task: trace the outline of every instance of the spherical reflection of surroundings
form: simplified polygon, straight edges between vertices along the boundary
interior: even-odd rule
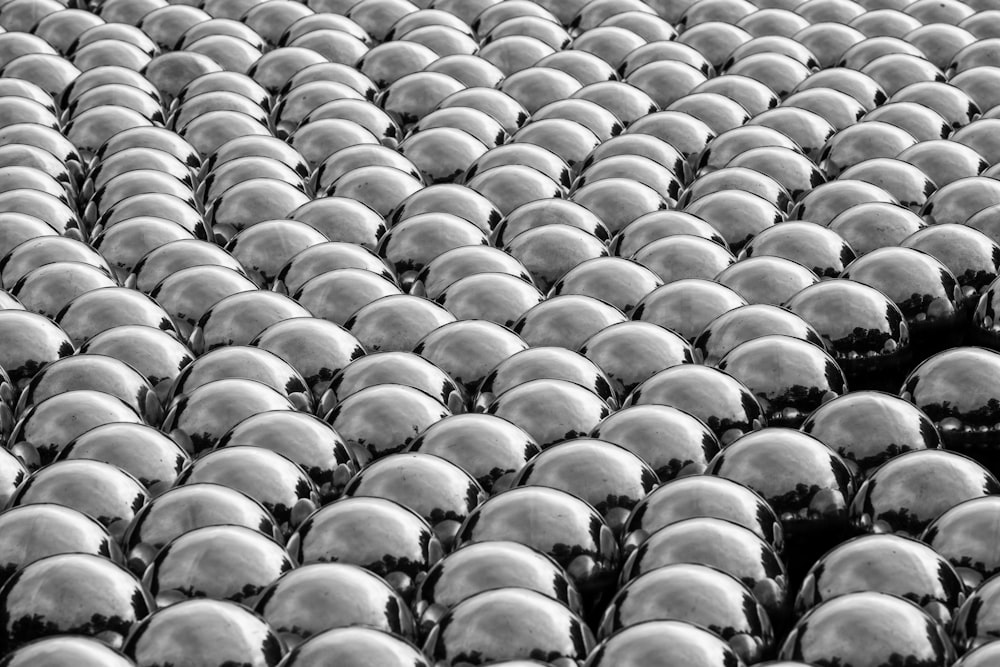
[[[1000,662],[1000,315],[1000,3],[991,0],[0,0],[0,577],[0,667],[751,667],[982,667]]]

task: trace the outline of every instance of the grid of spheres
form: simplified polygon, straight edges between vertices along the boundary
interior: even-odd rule
[[[0,439],[0,667],[744,667],[983,667],[1000,663],[1000,317],[1000,0],[0,0]]]

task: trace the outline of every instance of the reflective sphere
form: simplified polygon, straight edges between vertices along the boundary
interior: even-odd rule
[[[292,367],[275,355],[257,347],[235,345],[215,349],[201,356],[182,370],[173,383],[171,402],[193,392],[213,381],[229,379],[247,379],[266,385],[285,396],[292,404],[303,410],[311,411],[312,401],[304,380]]]
[[[797,612],[803,613],[827,600],[849,593],[871,591],[896,595],[919,605],[943,626],[949,625],[953,615],[965,598],[965,587],[955,570],[931,548],[919,542],[894,535],[869,535],[856,538],[842,544],[826,554],[811,568],[804,581],[796,602]]]
[[[147,423],[157,424],[162,420],[163,412],[159,400],[146,380],[139,373],[122,361],[101,355],[88,354],[74,356],[59,360],[45,367],[21,393],[16,411],[19,416],[27,409],[51,397],[68,391],[81,390],[98,391],[115,397],[128,405]]]
[[[1000,272],[1000,267],[994,268],[1000,260],[1000,247],[985,235],[972,228],[962,225],[936,225],[913,234],[902,242],[903,246],[925,252],[935,257],[953,273],[967,300],[984,292],[988,284],[995,280],[995,274]]]
[[[461,390],[450,376],[430,361],[410,352],[381,352],[359,358],[346,366],[330,380],[330,387],[320,401],[319,412],[325,414],[349,397],[363,390],[377,385],[397,384],[418,389],[435,398],[443,404],[455,406],[461,409],[463,399]]]
[[[924,228],[924,223],[918,215],[904,207],[882,202],[853,205],[836,216],[830,223],[829,229],[843,238],[859,256],[866,254],[878,249],[900,245],[907,237]]]
[[[122,567],[105,558],[90,554],[59,554],[38,560],[22,569],[6,582],[0,595],[3,629],[2,639],[5,654],[31,640],[53,635],[74,634],[99,638],[114,648],[120,648],[129,632],[152,611],[153,603],[136,578]]]
[[[686,519],[705,517],[722,519],[747,528],[764,540],[779,554],[784,546],[783,530],[779,519],[769,504],[758,494],[747,486],[722,477],[703,475],[693,475],[665,483],[652,492],[635,506],[626,524],[623,545],[626,552],[631,552],[659,529]]]
[[[224,434],[242,420],[259,412],[271,410],[294,410],[293,404],[278,391],[260,382],[247,379],[227,378],[209,382],[178,398],[168,412],[161,426],[161,430],[168,434],[191,454],[197,455],[214,447]]]
[[[127,552],[129,568],[140,576],[163,547],[174,539],[196,529],[208,526],[221,525],[241,526],[255,530],[268,537],[279,538],[280,534],[275,519],[260,503],[240,491],[215,483],[194,483],[176,487],[155,498],[139,510],[122,539],[122,543]]]
[[[683,410],[700,419],[711,429],[724,445],[731,444],[734,440],[748,432],[763,428],[766,422],[763,408],[748,388],[729,374],[710,367],[685,364],[669,368],[654,375],[636,388],[626,401],[626,407],[638,405],[667,405]]]
[[[513,481],[514,486],[542,486],[560,489],[588,502],[601,513],[615,534],[619,535],[631,509],[658,484],[657,475],[643,460],[628,450],[609,442],[587,438],[579,438],[565,441],[547,449],[530,460]]]
[[[342,499],[324,507],[307,518],[288,542],[288,550],[299,564],[334,562],[357,565],[380,576],[396,589],[408,603],[412,601],[416,588],[424,578],[427,570],[444,555],[441,545],[430,526],[414,512],[392,501],[380,498],[356,497]]]
[[[415,436],[436,422],[450,415],[449,409],[429,395],[417,389],[399,384],[379,384],[360,390],[342,401],[325,416],[325,420],[330,423],[350,448],[356,460],[362,465],[371,460],[403,450],[412,442]]]
[[[633,319],[653,323],[677,333],[692,342],[710,322],[720,315],[735,308],[747,305],[746,301],[734,291],[716,282],[693,278],[678,280],[665,285],[649,293],[640,303],[633,312]]]
[[[115,541],[101,524],[78,510],[55,504],[34,504],[10,509],[0,514],[0,524],[4,537],[0,542],[0,580],[5,582],[18,570],[45,557],[65,553],[84,553],[103,557],[117,563],[122,561],[121,553]]]
[[[586,260],[607,255],[607,248],[598,237],[582,229],[559,223],[545,225],[522,232],[504,245],[503,250],[522,264],[529,273],[535,285],[544,292],[549,291],[556,281],[569,270]]]
[[[7,667],[62,667],[70,665],[78,665],[82,667],[132,667],[132,662],[100,641],[81,636],[54,636],[34,641],[7,655],[0,663]]]
[[[378,497],[393,500],[417,513],[432,526],[445,549],[450,549],[455,535],[470,512],[486,499],[486,495],[477,482],[458,466],[444,459],[427,453],[401,453],[372,462],[354,477],[344,490],[344,495],[350,497]]]
[[[59,455],[61,460],[89,459],[108,462],[131,474],[154,496],[173,486],[181,471],[190,463],[189,456],[177,443],[151,426],[125,422],[104,424],[86,432],[68,444]]]
[[[977,649],[969,652],[954,664],[960,667],[984,667],[996,659],[1000,650],[1000,642],[994,641],[988,641]]]
[[[582,660],[594,645],[593,635],[582,619],[560,603],[540,593],[525,589],[506,588],[479,593],[461,602],[445,613],[430,633],[424,646],[424,651],[441,665],[460,665],[472,656],[494,662],[542,655],[558,660]]]
[[[275,579],[293,567],[289,554],[277,543],[255,530],[240,526],[209,526],[190,531],[176,538],[161,549],[147,570],[143,579],[145,587],[154,597],[158,606],[162,608],[189,598],[208,598],[218,600],[229,600],[248,605],[253,604],[264,589]]]
[[[8,446],[12,448],[24,441],[36,450],[42,464],[50,463],[65,446],[88,430],[106,423],[119,422],[142,423],[140,418],[129,405],[109,394],[91,390],[76,390],[57,394],[27,409],[17,423],[8,441]],[[5,313],[19,311],[1,311]]]
[[[487,405],[486,412],[510,421],[524,430],[544,449],[565,440],[585,436],[603,419],[611,413],[610,405],[596,393],[570,381],[557,379],[538,379],[523,382],[499,395]]]
[[[716,365],[730,351],[741,344],[766,335],[783,335],[792,337],[822,346],[822,340],[819,335],[808,323],[783,308],[764,304],[755,304],[735,309],[721,315],[710,323],[695,341],[695,347],[707,365]]]
[[[210,452],[192,463],[180,477],[178,484],[209,482],[220,484],[243,492],[261,503],[274,517],[287,534],[314,508],[319,499],[315,485],[301,468],[289,459],[275,452],[263,448],[250,446],[234,446]]]
[[[991,407],[994,394],[992,369],[1000,360],[996,353],[980,348],[955,348],[935,355],[912,371],[900,391],[900,396],[915,405],[927,415],[938,429],[945,447],[975,458],[995,473],[999,469],[989,434],[995,421]]]
[[[823,662],[838,658],[862,665],[888,665],[900,659],[931,665],[951,664],[955,657],[955,652],[944,630],[937,621],[913,603],[895,596],[874,592],[859,592],[834,598],[816,608],[799,621],[786,640],[779,654],[781,659]]]
[[[882,248],[857,259],[845,269],[843,277],[863,283],[880,290],[896,303],[906,318],[918,356],[958,343],[960,339],[959,311],[964,307],[964,296],[953,274],[941,263],[929,255],[906,248]]]
[[[752,665],[773,651],[774,634],[767,614],[747,587],[733,576],[703,565],[695,564],[675,564],[655,569],[632,580],[621,589],[612,600],[602,618],[598,636],[607,637],[624,628],[632,627],[647,621],[678,620],[711,629],[724,639],[745,662]]]
[[[427,428],[409,445],[409,450],[435,455],[454,463],[476,479],[486,493],[495,494],[510,487],[513,477],[540,449],[531,437],[525,431],[504,419],[481,413],[468,413],[446,417]]]
[[[757,398],[770,425],[798,427],[810,413],[827,401],[847,393],[846,379],[834,359],[815,344],[785,335],[766,335],[738,344],[718,362],[718,367],[746,385]]]
[[[212,600],[196,599],[174,604],[149,616],[133,630],[123,650],[138,666],[153,667],[167,661],[204,667],[229,663],[273,667],[278,664],[284,651],[283,643],[261,618],[244,607],[235,603]]]
[[[619,562],[619,551],[611,529],[591,505],[565,492],[545,487],[518,487],[496,495],[478,507],[468,518],[459,533],[456,541],[459,547],[466,544],[505,540],[517,542],[538,550],[554,558],[566,571],[586,600],[598,599],[604,590],[614,580]]]
[[[875,387],[893,391],[898,386],[899,378],[911,356],[909,328],[903,314],[895,303],[876,289],[851,280],[838,279],[824,281],[803,289],[784,305],[810,324],[821,336],[828,352],[839,364],[852,388]]]
[[[653,664],[658,660],[679,660],[692,667],[720,667],[724,665],[740,665],[742,661],[739,656],[719,635],[687,622],[672,620],[657,620],[639,623],[621,630],[601,643],[588,658],[585,667],[636,667]]]
[[[995,554],[988,546],[994,529],[988,521],[992,511],[997,505],[996,499],[991,496],[959,503],[945,512],[929,525],[920,538],[950,562],[962,578],[969,589],[973,589],[1000,570]]]
[[[240,422],[224,435],[218,444],[219,448],[242,446],[262,447],[283,455],[301,467],[316,485],[322,498],[331,499],[339,494],[358,468],[347,446],[333,428],[316,417],[303,412],[280,410],[255,414]]]
[[[374,660],[377,664],[422,667],[429,667],[426,657],[412,644],[391,634],[373,628],[354,626],[325,631],[316,635],[292,650],[283,662],[284,667],[320,667],[327,663],[331,654],[336,655],[339,663],[345,667],[363,667],[370,664]]]
[[[314,563],[286,572],[276,579],[261,594],[255,608],[274,630],[291,646],[329,630],[361,625],[379,629],[401,637],[412,638],[414,632],[413,619],[406,604],[395,590],[381,578],[359,566],[336,563]]]
[[[632,255],[633,260],[651,270],[659,280],[665,283],[691,279],[711,280],[736,262],[736,258],[725,246],[703,237],[687,234],[676,234],[653,240],[640,248]]]
[[[749,529],[721,519],[701,517],[678,521],[655,532],[630,554],[621,572],[621,582],[624,584],[661,567],[681,563],[697,563],[713,567],[738,579],[750,589],[776,624],[783,623],[788,610],[788,586],[784,565],[772,548]]]
[[[695,362],[695,353],[687,342],[677,334],[648,322],[630,321],[609,326],[589,338],[580,349],[580,353],[595,362],[606,374],[621,401],[637,386],[656,372],[675,365]]]
[[[917,450],[894,458],[876,470],[859,488],[850,508],[850,520],[861,530],[874,533],[893,533],[905,536],[919,536],[928,525],[947,510],[964,501],[996,493],[1000,485],[992,474],[972,460],[959,454],[940,450]]]
[[[215,303],[202,317],[191,336],[191,348],[199,354],[224,345],[247,345],[269,325],[294,317],[308,317],[311,313],[290,298],[278,294],[259,291],[249,291],[230,295]]]
[[[846,527],[848,505],[853,497],[854,481],[850,470],[838,455],[813,437],[788,429],[768,428],[745,436],[716,456],[706,472],[742,483],[756,491],[769,502],[781,519],[786,532],[797,537],[801,534],[842,530]]]
[[[445,613],[459,603],[479,593],[489,590],[511,587],[532,589],[562,603],[575,613],[581,613],[581,601],[576,587],[563,570],[552,558],[527,546],[511,541],[486,541],[467,545],[444,558],[428,571],[427,577],[420,586],[414,608],[419,616],[421,633],[424,637],[441,619]]]
[[[865,476],[890,459],[911,450],[934,449],[942,447],[941,436],[929,418],[918,408],[897,397],[877,391],[856,391],[826,403],[813,412],[802,425],[803,430],[836,451],[858,473]]]
[[[466,320],[443,325],[427,335],[414,347],[414,352],[429,360],[443,370],[461,386],[466,396],[471,398],[489,372],[498,364],[515,354],[528,349],[527,345],[508,329],[494,323],[480,320]]]
[[[74,346],[64,331],[49,319],[37,314],[24,311],[6,309],[0,312],[0,330],[5,344],[0,351],[0,365],[6,372],[18,391],[24,387],[39,370],[47,364],[74,353]]]

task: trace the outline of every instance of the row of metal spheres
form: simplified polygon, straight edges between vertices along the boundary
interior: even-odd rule
[[[0,666],[292,666],[633,665],[991,665],[1000,653],[1000,552],[996,547],[1000,354],[968,343],[1000,348],[993,306],[1000,264],[999,11],[985,2],[688,1],[364,0],[207,0],[203,2],[6,0],[0,13],[0,430],[8,445],[0,459]]]

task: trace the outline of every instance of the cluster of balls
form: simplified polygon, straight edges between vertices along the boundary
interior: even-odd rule
[[[0,667],[415,667],[900,666],[982,667],[1000,663],[1000,357],[1000,153],[1000,3],[983,0],[0,0],[0,437]]]

